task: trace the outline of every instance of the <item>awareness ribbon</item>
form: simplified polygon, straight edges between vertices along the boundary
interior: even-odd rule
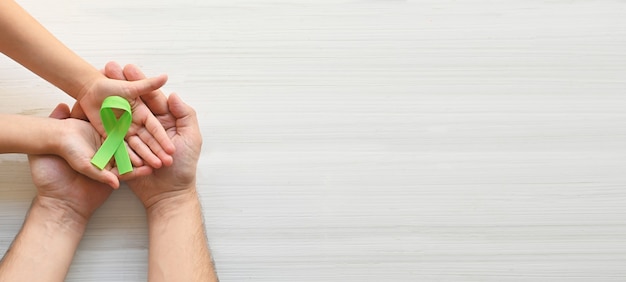
[[[124,143],[124,138],[129,129],[132,122],[132,114],[130,105],[126,99],[118,96],[109,96],[103,102],[100,111],[103,125],[107,134],[107,137],[90,162],[102,170],[114,155],[120,175],[133,171],[128,152]],[[119,119],[116,118],[113,109],[118,109],[123,111]]]

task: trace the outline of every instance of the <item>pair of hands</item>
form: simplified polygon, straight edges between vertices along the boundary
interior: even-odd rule
[[[131,101],[133,112],[133,121],[127,142],[137,155],[131,154],[131,160],[136,167],[133,172],[121,177],[138,197],[147,209],[167,199],[178,195],[195,191],[195,175],[202,142],[195,111],[175,94],[166,97],[160,90],[154,90]],[[75,135],[65,136],[65,140],[71,140],[60,149],[61,157],[52,155],[30,155],[29,159],[33,181],[38,190],[39,200],[68,207],[86,221],[101,206],[111,193],[118,176],[112,171],[100,171],[88,162],[101,144],[101,133],[97,126],[102,126],[99,117],[92,117],[87,113],[100,112],[91,106],[96,99],[93,94],[85,94],[71,112],[67,105],[61,104],[55,108],[49,117],[62,120]],[[115,63],[108,63],[105,69],[106,76],[110,78],[89,91],[100,91],[106,93],[103,89],[107,87],[114,87],[116,80],[120,80],[145,83],[150,89],[159,83],[152,84],[138,68],[129,64],[123,69]],[[92,124],[74,117],[82,117],[84,112]],[[126,93],[130,93],[139,88],[129,87]]]

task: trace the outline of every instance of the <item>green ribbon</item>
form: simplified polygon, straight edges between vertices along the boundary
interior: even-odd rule
[[[129,129],[132,122],[132,114],[129,102],[124,98],[117,96],[109,96],[103,102],[100,111],[103,125],[107,134],[107,137],[90,162],[102,170],[114,155],[115,161],[120,175],[133,171],[128,152],[124,143],[125,136]],[[113,109],[118,109],[124,111],[118,120],[115,115]]]

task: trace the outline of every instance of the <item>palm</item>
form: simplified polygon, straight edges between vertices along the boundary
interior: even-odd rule
[[[97,208],[101,206],[110,195],[113,190],[108,185],[95,181],[73,170],[64,159],[51,155],[30,155],[29,160],[33,182],[38,190],[38,196],[47,197],[60,200],[66,203],[74,210],[86,218],[89,218]]]
[[[176,150],[173,156],[174,162],[172,166],[154,170],[153,174],[127,181],[130,188],[144,203],[150,202],[150,199],[157,195],[161,194],[168,191],[187,189],[195,180],[195,169],[200,148],[197,140],[190,140],[188,136],[181,134],[181,128],[177,127],[177,120],[171,113],[156,116],[165,129]],[[164,186],[163,183],[172,183],[174,186]]]

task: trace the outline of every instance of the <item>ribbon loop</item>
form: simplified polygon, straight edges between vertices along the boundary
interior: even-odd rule
[[[124,138],[129,129],[132,122],[132,114],[130,105],[126,99],[118,96],[110,96],[104,100],[100,110],[103,125],[107,134],[107,137],[99,149],[93,157],[91,163],[102,170],[113,156],[120,174],[124,174],[133,171],[128,152],[124,143]],[[119,119],[116,118],[114,108],[123,111]]]

